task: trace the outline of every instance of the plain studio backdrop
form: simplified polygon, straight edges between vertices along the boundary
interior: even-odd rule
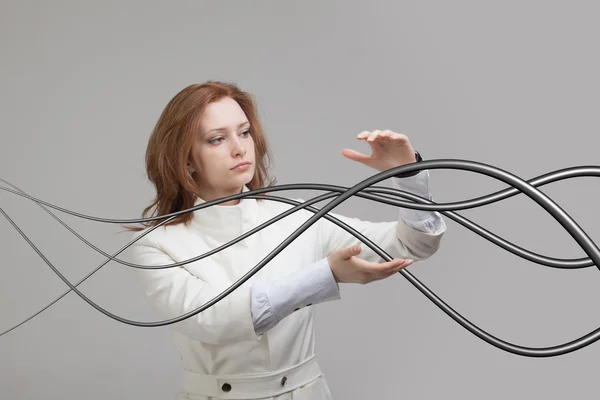
[[[598,164],[600,90],[597,16],[600,8],[594,1],[521,1],[485,2],[474,1],[265,2],[56,2],[3,1],[0,14],[0,107],[1,113],[0,176],[39,199],[76,212],[103,218],[137,219],[154,194],[144,172],[144,155],[150,132],[168,100],[187,85],[212,79],[235,82],[254,95],[275,156],[272,170],[279,183],[319,183],[351,186],[378,172],[344,158],[339,152],[346,146],[369,154],[369,146],[355,137],[362,130],[386,129],[406,133],[425,159],[465,159],[493,165],[528,179],[569,166]],[[342,300],[317,306],[317,354],[336,399],[555,399],[596,397],[600,342],[556,358],[527,358],[498,350],[461,327],[399,275],[368,285],[342,285]],[[0,398],[14,400],[85,399],[172,399],[180,384],[180,370],[169,327],[141,328],[119,323],[96,310],[72,292],[37,317],[0,338]],[[503,340],[529,347],[551,347],[580,337],[599,327],[600,273],[596,267],[573,270],[554,269],[514,256],[446,217],[448,229],[439,251],[428,260],[409,266],[409,271],[470,321]],[[13,327],[61,295],[68,288],[4,218],[0,220],[2,266],[0,284],[0,332]],[[558,222],[524,194],[491,205],[457,212],[517,245],[543,255],[567,259],[587,256]],[[72,282],[78,281],[106,259],[76,238],[32,201],[2,190],[0,205],[39,249]],[[79,287],[92,301],[118,316],[139,321],[157,321],[157,316],[143,297],[131,269],[112,261]],[[600,199],[598,180],[586,177],[558,182],[541,187],[594,239],[600,238],[594,207]],[[431,191],[437,203],[465,200],[506,188],[504,183],[476,173],[453,170],[430,170]],[[56,211],[56,215],[105,252],[114,253],[131,239],[118,225],[90,221]],[[355,197],[336,208],[336,212],[373,221],[395,221],[398,209]],[[321,191],[296,191],[280,194],[308,199]]]

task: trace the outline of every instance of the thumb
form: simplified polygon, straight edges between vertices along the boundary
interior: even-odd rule
[[[361,246],[359,245],[354,245],[344,249],[343,254],[344,259],[348,259],[355,255],[359,254],[361,251]]]
[[[351,149],[343,149],[341,152],[342,155],[347,158],[353,161],[355,161],[366,164],[371,160],[371,157]]]

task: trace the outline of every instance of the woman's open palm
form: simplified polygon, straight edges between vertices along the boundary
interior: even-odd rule
[[[394,259],[388,262],[379,263],[375,262],[370,262],[356,257],[361,251],[360,244],[334,251],[328,256],[328,261],[336,282],[343,283],[353,283],[366,284],[378,280],[384,279],[390,276],[413,263],[413,259]]]

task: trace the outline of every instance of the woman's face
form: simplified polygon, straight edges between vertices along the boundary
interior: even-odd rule
[[[199,129],[194,135],[194,139],[188,165],[195,171],[194,178],[200,190],[201,198],[207,201],[240,193],[243,186],[253,179],[255,168],[255,158],[254,143],[249,131],[250,124],[243,110],[235,100],[227,97],[217,101],[213,102],[208,105],[200,117]],[[238,199],[221,205],[239,203]],[[248,163],[250,164],[236,168],[239,163]]]

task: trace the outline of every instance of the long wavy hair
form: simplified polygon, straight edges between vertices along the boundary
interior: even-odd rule
[[[156,196],[152,203],[143,210],[142,217],[164,215],[192,207],[199,193],[197,185],[185,167],[191,151],[195,133],[198,128],[201,115],[208,104],[226,97],[232,98],[240,105],[250,123],[249,131],[255,145],[256,166],[253,178],[247,185],[250,191],[274,185],[277,181],[269,177],[268,169],[272,156],[260,121],[255,103],[251,95],[232,83],[209,81],[204,83],[191,85],[183,89],[172,98],[161,114],[149,139],[145,158],[147,177],[156,188]],[[189,225],[193,213],[183,213],[162,226],[182,223]],[[141,226],[125,226],[125,230],[138,231],[161,223],[161,218],[151,221],[141,222]]]

